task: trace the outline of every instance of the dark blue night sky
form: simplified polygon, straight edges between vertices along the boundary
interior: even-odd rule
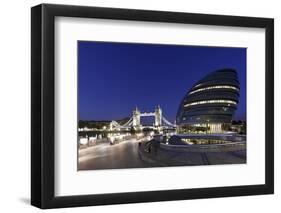
[[[153,111],[158,104],[162,107],[163,114],[169,121],[174,122],[179,104],[184,96],[193,85],[207,74],[218,69],[225,68],[233,68],[237,70],[240,83],[240,101],[234,119],[240,119],[245,120],[246,116],[246,48],[234,48],[168,45],[142,44],[126,43],[98,42],[78,41],[78,77],[79,85],[78,94],[79,120],[115,120],[131,116],[133,110],[136,106],[142,111]]]

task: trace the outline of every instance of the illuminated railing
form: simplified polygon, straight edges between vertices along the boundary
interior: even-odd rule
[[[223,85],[219,85],[221,86],[213,86],[202,88],[189,92],[189,94],[191,94],[202,91],[216,89],[231,89],[237,91],[239,91],[239,89],[233,86]]]
[[[202,101],[192,102],[184,105],[184,107],[187,107],[195,105],[211,104],[216,103],[223,103],[232,104],[236,105],[237,103],[237,102],[230,100],[206,100]]]

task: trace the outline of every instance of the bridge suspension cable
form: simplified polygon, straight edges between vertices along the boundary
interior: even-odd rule
[[[169,126],[176,127],[176,125],[175,125],[170,122],[163,116],[162,117],[163,122]]]
[[[116,121],[115,120],[111,121],[111,126],[117,128],[128,128],[132,126],[133,117],[131,117],[125,124],[121,125]]]
[[[131,122],[132,124],[133,118],[132,116],[126,123],[121,126],[124,127],[130,126]]]

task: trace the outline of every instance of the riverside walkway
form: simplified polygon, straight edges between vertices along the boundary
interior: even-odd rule
[[[206,149],[196,150],[190,147],[189,151],[187,146],[183,149],[177,147],[172,149],[171,146],[167,146],[163,145],[155,146],[151,145],[150,148],[144,143],[142,143],[139,148],[139,155],[141,159],[152,167],[157,166],[184,166],[207,165],[232,164],[242,164],[246,163],[246,151],[245,147],[240,147],[237,149],[230,147],[229,152],[224,146],[221,152],[218,148],[214,149],[210,145],[210,150]],[[242,146],[239,143],[238,146]]]

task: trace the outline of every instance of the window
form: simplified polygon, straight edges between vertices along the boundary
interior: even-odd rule
[[[237,103],[237,102],[230,100],[204,100],[206,101],[202,101],[192,102],[184,105],[184,107],[185,107],[202,104],[206,104],[221,103],[233,104],[236,105]]]
[[[194,93],[207,90],[218,89],[230,89],[234,90],[239,91],[239,89],[233,86],[223,85],[219,85],[221,86],[213,86],[202,88],[189,92],[189,95]]]

